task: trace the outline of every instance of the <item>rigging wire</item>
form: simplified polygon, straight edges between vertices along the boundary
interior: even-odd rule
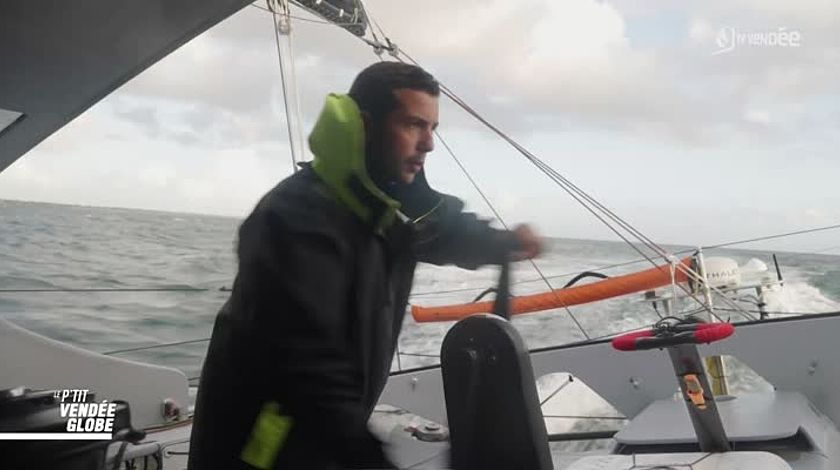
[[[544,173],[549,172],[553,174],[552,179],[565,190],[571,194],[570,189],[576,192],[590,203],[603,212],[611,219],[638,239],[647,247],[651,249],[666,261],[672,262],[671,255],[661,247],[594,198],[572,183],[555,170],[505,134],[499,129],[486,120],[446,86],[441,84],[444,93],[457,104],[521,153],[534,164]],[[396,58],[401,61],[399,54],[403,55],[418,67],[419,63],[403,50],[397,48],[384,31],[375,18],[370,15],[362,0],[356,0],[362,12],[385,39],[387,46],[383,45],[377,36],[374,28],[370,28],[374,40],[370,41],[364,38],[359,38],[376,49],[377,56],[381,54],[382,49],[387,49]],[[573,195],[574,198],[648,261],[655,265],[653,261],[632,243],[614,229],[603,219],[581,201]],[[836,228],[840,227],[840,224],[817,229],[798,231],[774,236],[762,237],[742,241],[737,243],[767,240],[780,237]],[[467,171],[450,150],[450,153],[500,221],[504,222],[493,206],[469,175]],[[295,19],[328,25],[342,25],[342,23],[316,20],[294,16],[287,12],[286,17]],[[686,270],[682,265],[677,265],[677,269],[683,270],[688,276],[700,281],[700,276],[692,270]],[[716,248],[733,245],[736,243],[725,243],[702,248]],[[274,14],[273,10],[260,7],[254,3],[249,5]],[[532,262],[541,278],[546,278]],[[439,139],[443,142],[445,147],[449,148],[438,132]],[[832,251],[834,247],[823,251]]]
[[[681,271],[696,281],[702,281],[701,276],[693,270],[675,262],[673,256],[598,201],[589,195],[492,124],[484,118],[447,87],[441,83],[441,89],[444,93],[448,97],[517,150],[590,212],[618,236],[653,265],[658,266],[651,258],[637,247],[593,209],[580,199],[585,200],[603,213],[621,227],[638,239],[648,248]],[[397,48],[384,32],[375,19],[368,12],[363,3],[359,0],[359,4],[366,18],[370,19],[386,40],[387,46],[382,45],[378,38],[375,42],[363,38],[359,38],[376,49],[385,47],[398,60],[402,61],[399,55],[403,55],[415,65],[419,65],[413,58],[404,51]],[[680,285],[678,287],[699,304],[705,304],[686,288]],[[731,303],[733,307],[738,308],[737,304]],[[370,32],[375,33],[372,27]],[[710,314],[714,316],[710,309]]]
[[[507,224],[492,203],[478,184],[472,177],[463,164],[442,136],[439,131],[435,131],[436,136],[441,143],[469,181],[496,217],[506,230],[510,230]],[[554,292],[554,288],[545,275],[533,259],[529,259],[528,261],[551,292]],[[573,321],[586,339],[589,339],[589,335],[569,308],[564,305],[563,307]]]
[[[423,353],[403,352],[399,354],[403,355],[401,356],[413,357],[430,358],[434,358],[439,359],[440,357],[439,355]]]
[[[561,391],[570,384],[574,382],[574,377],[568,373],[567,380],[562,383],[544,399],[540,401],[540,407],[544,406],[550,400]]]
[[[266,0],[268,10],[272,15],[272,20],[281,78],[281,87],[283,92],[284,106],[286,109],[286,121],[291,151],[292,168],[292,172],[296,174],[298,167],[296,160],[297,135],[293,132],[292,115],[292,111],[289,106],[289,97],[287,91],[287,80],[293,78],[294,74],[294,70],[289,71],[291,77],[287,78],[287,71],[283,63],[283,53],[281,47],[281,34],[286,34],[281,31],[280,22],[282,16],[285,16],[285,24],[290,27],[289,19],[290,15],[290,11],[287,4],[283,5],[282,12],[275,11],[273,3],[278,1],[283,2],[283,0]],[[303,149],[298,149],[302,160],[304,157],[304,153]],[[291,44],[289,41],[289,50],[291,54]]]
[[[0,293],[50,293],[54,292],[61,293],[76,293],[74,292],[84,293],[88,292],[93,293],[99,292],[103,293],[118,292],[212,292],[216,291],[229,292],[229,288],[223,287],[219,289],[199,288],[24,288],[0,289]]]
[[[103,292],[118,291],[123,292],[138,291],[206,291],[210,289],[0,289],[1,293],[22,292]],[[711,245],[702,248],[709,249],[720,248],[758,241],[767,240],[820,231],[840,228],[840,224],[773,235]],[[454,289],[446,291],[424,292],[413,294],[415,296],[461,292],[481,289],[479,288],[465,288],[463,289]],[[541,275],[540,279],[527,280],[516,282],[518,283],[542,281],[544,282],[549,278],[562,277],[566,275],[548,276]],[[648,256],[644,256],[645,259],[612,265],[608,266],[610,267],[633,264],[647,260],[651,261]],[[251,5],[265,11],[272,13],[272,11],[253,4]],[[690,252],[692,250],[683,250],[674,254]],[[622,238],[629,244],[635,248],[635,246],[623,237]],[[335,23],[323,22],[326,24],[333,24]]]
[[[356,3],[364,16],[365,19],[369,21],[373,19],[368,15],[366,7],[362,0],[356,0]],[[376,32],[373,28],[369,28],[372,35],[374,44],[381,44]],[[383,49],[374,45],[374,53],[378,56],[380,61],[383,60],[381,56]]]
[[[606,212],[606,216],[619,221],[619,224],[629,225],[615,215],[611,216],[610,211],[584,192],[575,186],[552,168],[525,149],[511,138],[488,122],[442,84],[441,89],[446,91],[444,93],[464,109],[494,131],[521,153],[586,209],[638,253],[655,266],[659,265],[607,221],[592,207],[581,199],[585,199],[598,208],[600,204],[602,212]],[[700,280],[700,275],[690,269],[686,269],[679,262],[675,267],[696,280]],[[660,255],[674,267],[675,264],[674,257],[657,246]],[[705,304],[684,286],[676,285],[700,305]],[[643,244],[650,248],[646,241],[642,240]],[[715,316],[714,312],[709,309],[710,315]],[[412,62],[416,63],[409,57]],[[571,185],[571,188],[566,185]]]
[[[647,247],[668,262],[673,263],[672,255],[598,201],[585,192],[519,144],[485,119],[447,87],[441,84],[442,91],[457,104],[508,143],[546,174],[551,173],[550,177],[574,198],[591,212],[612,231],[641,255],[646,260],[656,265],[652,259],[611,226],[600,216],[595,214],[594,210],[581,201],[581,197],[594,206],[621,227],[638,239]],[[374,17],[370,15],[362,0],[357,0],[366,18],[370,20],[374,27],[370,30],[374,38],[374,42],[361,37],[360,39],[377,50],[388,49],[397,59],[402,61],[398,54],[403,55],[415,65],[419,65],[412,57],[403,50],[398,49],[381,27]],[[701,280],[699,274],[677,263],[676,268],[695,280]],[[295,17],[294,18],[323,24],[341,26],[338,23]],[[386,41],[387,46],[383,45],[376,36],[374,28],[378,29]],[[252,3],[251,5],[262,10],[273,12]],[[770,239],[770,237],[762,237],[751,241]],[[707,248],[726,246],[728,244],[719,244]],[[702,301],[692,296],[699,303],[703,305]],[[573,192],[578,194],[580,198],[576,197]],[[793,234],[808,232],[793,232]]]
[[[567,184],[575,192],[604,213],[617,224],[640,240],[647,247],[669,262],[671,255],[628,223],[572,183],[558,172],[542,161],[511,139],[508,143],[515,144],[515,147],[542,171],[547,174],[553,174],[552,179],[571,194],[569,190],[560,183]],[[183,288],[100,288],[98,289],[0,289],[3,293],[14,292],[208,292],[214,289]],[[205,342],[211,338],[196,339],[156,345],[110,351],[102,354],[109,355]],[[439,139],[450,153],[458,165],[502,224],[508,229],[507,225],[499,214],[440,135],[436,133]],[[767,240],[823,230],[840,228],[840,224],[828,227],[787,233],[774,236],[763,237],[737,242],[742,243]],[[587,419],[626,420],[627,417],[613,416],[544,415],[545,418],[572,419]],[[251,6],[271,13],[274,18],[275,38],[277,42],[278,56],[280,53],[279,35],[280,31],[277,21],[278,12],[252,4]],[[544,275],[533,260],[529,260],[541,278],[523,282],[533,282],[542,280],[553,290],[548,277]],[[571,374],[567,381],[562,384],[540,404],[543,405],[573,381]],[[287,18],[324,24],[341,24],[315,20],[285,14]],[[564,306],[588,341],[600,338],[590,338],[569,309]],[[645,261],[649,261],[655,264],[652,259],[638,249],[637,251],[646,259],[611,266],[627,265]],[[437,358],[440,356],[416,353],[399,353],[400,355]],[[398,51],[391,41],[385,36],[390,52]],[[705,248],[719,248],[737,244],[733,243],[714,245]],[[616,232],[622,239],[636,249],[635,245],[620,234]],[[501,132],[482,119],[485,124],[497,133]],[[791,314],[786,312],[763,312],[773,314]],[[608,223],[596,215],[603,222],[612,230],[615,231]],[[189,377],[188,381],[195,381],[200,377]],[[375,43],[380,43],[373,30]],[[373,20],[377,28],[382,32],[381,27]],[[586,207],[577,197],[573,195],[576,200]],[[284,85],[284,100],[287,99]],[[454,99],[454,94],[448,96]],[[267,0],[268,5],[272,0]],[[452,92],[447,88],[447,93]],[[742,309],[734,310],[740,312]],[[282,70],[282,60],[280,65]],[[551,278],[563,276],[559,275]],[[424,295],[420,293],[414,295]]]
[[[295,20],[317,24],[330,26],[334,25],[341,26],[352,26],[357,23],[351,23],[333,22],[324,20],[320,20],[298,16],[289,14],[288,17]],[[250,6],[256,8],[265,12],[272,13],[272,10],[268,8],[260,6],[255,3],[252,3],[247,6]]]
[[[627,420],[630,418],[619,416],[596,416],[574,415],[548,415],[542,414],[543,418],[562,419],[589,419],[596,420],[594,419],[613,420]]]
[[[473,187],[478,193],[488,207],[506,230],[510,230],[509,226],[484,192],[480,187],[443,137],[439,131],[435,131],[435,135],[444,147]],[[398,60],[402,62],[402,60],[399,56],[400,50],[394,46],[390,39],[373,16],[368,11],[364,5],[362,0],[357,0],[367,18],[371,20],[376,29],[381,33],[390,48],[391,54]],[[545,275],[533,259],[528,259],[529,262],[540,278],[546,285],[550,291],[556,295],[554,288]],[[589,335],[583,326],[567,306],[562,306],[585,338],[589,340]],[[376,36],[373,28],[370,28],[373,34],[376,42],[381,43]]]
[[[640,241],[643,245],[673,265],[673,256],[638,230],[515,141],[485,119],[447,87],[441,83],[441,90],[448,97],[517,150],[623,240],[645,259],[621,264],[624,265],[647,260],[656,266],[655,262],[596,212],[595,208]],[[209,289],[191,289],[2,289],[0,292],[69,292],[188,291],[194,292],[209,291]],[[502,224],[507,228],[506,224],[498,212],[442,137],[436,132],[439,139],[478,192]],[[840,224],[830,226],[709,246],[704,248],[710,249],[757,241],[761,241],[823,230],[840,228]],[[370,19],[386,40],[389,51],[401,62],[400,53],[416,65],[420,66],[413,58],[403,51],[396,48],[373,17],[369,15],[361,0],[358,0],[366,17]],[[114,354],[208,341],[208,338],[112,351],[103,354]],[[280,58],[280,30],[276,11],[272,7],[271,0],[266,0],[268,8],[263,8],[255,4],[250,5],[272,14],[279,60]],[[727,302],[736,307],[732,310],[746,315],[746,310],[712,287]],[[294,17],[284,8],[285,17],[318,23],[339,25],[337,23]],[[588,341],[602,338],[590,338],[586,332],[568,308],[564,307]],[[553,292],[553,287],[534,261],[530,260],[541,279]],[[700,281],[700,275],[690,269],[685,269],[680,263],[675,268],[682,270],[690,277],[694,276]],[[374,38],[374,44],[362,38],[368,45],[383,46],[371,27]],[[706,306],[683,286],[679,286],[702,306]],[[439,357],[435,356],[399,352],[400,355],[427,357]],[[549,396],[546,401],[572,381],[570,375],[570,380]],[[284,85],[284,99],[287,99]],[[280,59],[281,75],[283,67]],[[459,289],[448,292],[463,291]],[[603,336],[609,337],[615,334]]]
[[[103,352],[100,354],[107,355],[112,355],[130,352],[159,349],[168,347],[198,343],[209,341],[212,338],[202,338],[159,344],[114,350]],[[654,327],[653,323],[639,327],[590,338],[587,340],[579,343],[591,342],[612,337],[616,335],[637,331],[647,328]],[[440,356],[435,354],[412,352],[398,352],[399,356],[440,359]],[[775,312],[771,311],[764,313],[772,315],[806,315],[801,313]],[[693,313],[686,314],[683,316],[689,316],[702,310],[698,310]],[[719,310],[728,310],[722,308]]]
[[[798,235],[807,234],[823,231],[836,229],[840,229],[840,224],[836,224],[832,225],[824,226],[814,228],[782,233],[773,235],[757,237],[748,239],[706,246],[702,247],[705,249],[713,249],[727,247],[742,244],[775,239]],[[828,248],[828,250],[834,249],[839,247]]]
[[[572,183],[558,172],[534,155],[505,133],[488,121],[445,85],[440,84],[441,91],[460,107],[509,144],[569,194],[578,202],[644,258],[656,266],[655,262],[609,223],[594,209],[582,201],[585,200],[601,209],[607,217],[610,217],[620,225],[625,225],[630,228],[622,227],[633,233],[635,229]],[[398,52],[403,55],[414,65],[421,65],[402,49]],[[669,263],[671,260],[667,253],[659,247],[661,253],[658,253]],[[651,247],[642,240],[644,245]]]
[[[191,288],[179,289],[167,288],[163,289],[159,288],[130,288],[126,289],[122,288],[87,288],[85,289],[0,289],[0,293],[31,292],[160,292],[169,291],[176,292],[180,291],[185,292],[203,292],[210,291],[210,289],[197,289]],[[738,244],[771,239],[825,230],[840,228],[840,224],[781,234],[736,241],[704,247],[708,249],[730,246]],[[484,119],[476,112],[447,88],[443,85],[442,87],[450,98],[458,104],[465,108],[469,113],[496,132],[501,134],[501,131],[497,129]],[[451,150],[451,149],[438,133],[439,138],[461,168],[502,223],[504,224],[504,221],[489,201]],[[423,292],[412,295],[416,296],[460,292],[481,289],[479,288],[467,288],[463,289],[454,289],[446,291],[430,292]],[[522,281],[516,282],[531,282],[542,281],[552,288],[548,279],[531,260],[535,268],[540,275],[540,279]],[[646,260],[650,262],[652,261],[646,254],[640,253],[644,256],[644,260],[638,260],[611,265],[607,267],[599,268],[601,269],[638,263]],[[501,136],[519,150],[527,151],[514,141],[506,136]],[[569,310],[570,315],[578,326],[582,333],[588,338],[588,335],[574,316]],[[261,7],[252,3],[251,5],[259,9],[270,13],[274,16],[276,14],[273,10]],[[547,169],[561,177],[556,171],[552,169],[545,163],[534,157],[537,161]],[[624,237],[619,234],[622,239],[638,251],[637,247]],[[384,36],[384,32],[378,24],[375,19],[371,19]],[[416,61],[403,51],[400,52],[417,65]],[[280,41],[277,37],[277,21],[274,22],[275,32],[275,40]],[[393,49],[394,47],[386,35],[386,40]],[[562,277],[566,275],[557,275],[550,278]],[[329,22],[323,22],[326,24],[336,24]],[[737,310],[743,310],[739,305]],[[279,53],[279,42],[278,44],[278,55]],[[688,252],[692,250],[686,250],[683,252]],[[286,15],[292,18],[292,15]],[[223,288],[220,290],[227,290]]]
[[[155,287],[147,288],[14,288],[0,288],[0,294],[13,293],[20,293],[81,292],[183,292],[214,292],[218,291],[229,292],[229,287],[223,286],[219,288],[162,288]],[[701,247],[705,250],[725,248],[753,242],[786,237],[822,231],[840,229],[840,224],[838,224],[766,236],[732,241]],[[480,291],[486,288],[483,286],[416,292],[411,294],[412,297],[430,296]],[[595,271],[601,271],[643,263],[646,259],[641,258],[590,268]],[[559,279],[577,275],[581,271],[574,271],[559,274],[547,275],[546,279]],[[523,284],[541,282],[542,278],[531,278],[512,282],[516,284]],[[676,255],[688,254],[696,250],[691,248],[673,252]],[[833,247],[809,253],[816,254],[825,251],[829,251],[840,247]]]
[[[112,355],[139,351],[159,349],[167,347],[206,342],[210,340],[210,338],[201,338],[199,339],[195,339],[154,345],[131,348],[122,349],[103,352],[100,354],[107,355]]]
[[[575,185],[561,174],[527,150],[517,142],[484,118],[447,87],[441,83],[441,91],[454,102],[508,143],[565,191],[608,228],[653,265],[658,267],[655,261],[646,254],[601,216],[596,209],[639,240],[645,246],[653,251],[670,264],[672,270],[679,270],[697,282],[703,282],[700,274],[678,262],[674,256],[666,251],[594,198]],[[705,307],[705,303],[686,287],[679,284],[675,285],[700,305]],[[420,65],[404,51],[398,51],[416,66]],[[740,307],[723,296],[724,302],[735,308]],[[710,306],[706,308],[712,317],[717,317]],[[710,285],[710,290],[723,294],[715,287]],[[403,60],[397,56],[397,60]]]
[[[368,13],[368,10],[363,0],[356,0],[362,11],[365,16],[373,25],[370,30],[375,42],[374,49],[378,56],[383,50],[387,50],[392,56],[397,57],[398,47],[390,39],[389,35],[387,35],[373,16]],[[377,29],[385,41],[384,45],[378,38],[376,34]]]
[[[837,224],[801,230],[753,238],[735,240],[701,247],[704,250],[709,250],[725,248],[755,242],[823,231],[840,229],[840,224]],[[455,289],[434,291],[422,291],[412,294],[412,297],[427,296],[465,292],[472,292],[484,289],[484,287],[467,287]],[[595,271],[601,271],[620,267],[624,267],[642,263],[647,261],[644,257],[623,262],[600,266],[591,269]],[[579,274],[579,270],[578,271],[552,275],[547,276],[548,279],[555,279],[568,277]],[[696,251],[693,247],[673,252],[674,255],[683,255]],[[807,253],[805,254],[816,254],[840,248],[840,246],[835,246]],[[536,278],[515,281],[514,284],[520,284],[537,282],[542,279]]]
[[[449,88],[445,85],[440,84],[442,92],[460,107],[509,144],[563,189],[601,221],[611,230],[647,260],[656,265],[651,259],[601,217],[595,210],[586,205],[581,199],[585,200],[601,211],[605,215],[636,237],[646,246],[652,249],[667,261],[671,261],[669,254],[663,249],[613,212],[551,167],[482,116]],[[398,53],[403,55],[414,65],[419,66],[421,65],[402,49]]]

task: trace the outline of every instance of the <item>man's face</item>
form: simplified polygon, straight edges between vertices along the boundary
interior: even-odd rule
[[[427,153],[434,149],[434,131],[437,127],[439,113],[438,98],[423,91],[410,89],[398,89],[393,92],[400,105],[388,115],[383,124],[382,132],[381,151],[378,164],[388,180],[409,184],[413,182],[415,177],[423,168]]]

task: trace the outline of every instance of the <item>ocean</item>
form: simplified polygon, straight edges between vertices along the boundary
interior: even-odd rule
[[[125,209],[75,206],[0,200],[0,317],[43,335],[87,349],[129,359],[173,367],[181,370],[194,381],[198,377],[216,312],[227,298],[236,271],[235,244],[239,220],[234,218]],[[562,344],[640,327],[658,320],[657,313],[638,296],[630,296],[571,309],[574,319],[564,309],[520,316],[512,320],[530,348]],[[777,313],[820,313],[840,310],[840,256],[824,254],[778,253],[778,260],[785,279],[785,288],[769,293],[767,310]],[[644,269],[650,265],[637,261],[640,255],[623,243],[590,240],[548,239],[548,252],[535,262],[556,289],[580,272],[593,270],[612,275]],[[453,267],[418,266],[411,303],[425,306],[471,301],[478,293],[496,284],[497,268],[468,271]],[[407,315],[394,368],[406,368],[436,363],[441,341],[451,323],[417,324]],[[521,262],[512,269],[513,294],[535,293],[548,288],[529,262]],[[770,252],[729,249],[706,251],[705,256],[729,256],[741,264],[757,257],[773,269]],[[548,393],[557,381],[540,380],[540,395]],[[668,246],[669,250],[678,251],[688,247]],[[741,320],[737,313],[731,313],[733,320]]]

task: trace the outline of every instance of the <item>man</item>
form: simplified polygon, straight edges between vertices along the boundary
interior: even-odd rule
[[[540,241],[526,225],[510,232],[493,229],[472,214],[464,213],[461,201],[429,189],[423,171],[426,155],[433,150],[433,133],[438,123],[439,84],[420,67],[384,61],[361,71],[347,95],[330,95],[309,139],[314,161],[267,193],[239,229],[239,269],[230,298],[217,317],[200,384],[191,442],[190,469],[276,468],[280,469],[391,468],[379,441],[368,431],[367,422],[386,382],[404,315],[417,261],[474,268],[480,265],[533,257],[540,253]]]

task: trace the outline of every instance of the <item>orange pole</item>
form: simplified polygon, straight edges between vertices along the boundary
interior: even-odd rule
[[[672,279],[670,265],[664,265],[637,272],[610,278],[584,285],[554,290],[542,293],[516,297],[511,300],[511,313],[515,315],[583,304],[637,292],[651,290],[671,283]],[[416,322],[454,321],[475,314],[492,312],[494,301],[479,302],[435,307],[425,307],[413,305],[410,309]],[[686,282],[688,277],[684,270],[676,268],[673,279],[677,282]],[[680,265],[690,269],[692,258],[688,257],[680,261]]]

